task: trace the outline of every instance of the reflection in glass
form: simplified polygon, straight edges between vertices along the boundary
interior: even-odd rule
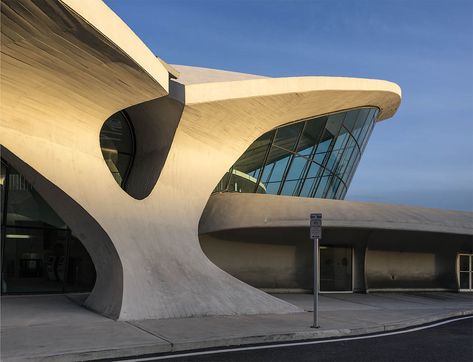
[[[6,224],[11,226],[36,227],[44,227],[65,229],[67,227],[64,223],[47,203],[41,197],[27,181],[22,175],[17,172],[14,168],[10,167],[8,175],[8,199]]]
[[[4,211],[4,202],[6,183],[6,179],[7,175],[6,170],[6,166],[2,161],[0,164],[1,165],[0,172],[0,203],[1,203],[0,207],[1,209],[0,214],[0,218],[2,225],[4,221],[4,215],[3,217]]]
[[[297,154],[305,156],[310,156],[313,152],[319,142],[319,139],[325,126],[328,117],[320,117],[317,122],[307,122],[304,128],[303,133],[297,147]]]
[[[95,283],[95,268],[87,252],[81,243],[72,235],[70,230],[64,222],[37,192],[33,186],[15,169],[2,160],[1,167],[0,184],[2,196],[2,216],[1,237],[2,259],[1,287],[2,293],[43,293],[73,291],[90,291]]]
[[[298,193],[298,189],[300,185],[304,178],[303,174],[307,167],[310,167],[311,162],[307,158],[300,156],[294,156],[285,179],[284,185],[281,191],[281,194],[290,196]]]
[[[263,174],[261,181],[265,186],[268,193],[277,194],[279,189],[280,184],[283,178],[284,172],[292,154],[274,145],[271,149],[264,169]]]
[[[273,144],[277,146],[285,149],[291,151],[293,151],[296,144],[300,135],[300,133],[303,127],[303,123],[300,122],[289,126],[283,127],[277,129],[275,138]]]
[[[237,161],[217,185],[214,192],[250,192],[277,194],[295,196],[343,199],[358,164],[365,145],[373,129],[377,112],[376,108],[361,108],[353,110],[315,118],[287,125],[271,131],[258,138]]]
[[[123,111],[120,111],[110,117],[104,124],[100,133],[100,144],[103,156],[106,163],[117,183],[125,190],[126,185],[126,180],[133,161],[135,150],[134,139],[131,125]]]

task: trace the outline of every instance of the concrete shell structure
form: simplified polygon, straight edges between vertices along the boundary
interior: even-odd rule
[[[325,77],[270,78],[181,66],[172,67],[155,57],[128,27],[100,1],[57,0],[37,1],[17,1],[3,0],[1,10],[2,20],[0,138],[3,159],[20,172],[65,222],[87,250],[95,266],[97,277],[95,285],[86,302],[86,306],[112,318],[128,320],[222,314],[291,313],[299,309],[241,281],[216,266],[202,251],[199,240],[199,220],[215,185],[238,158],[258,137],[274,128],[309,118],[362,107],[373,107],[379,110],[377,121],[392,117],[400,104],[401,92],[396,84],[379,80]],[[101,152],[100,133],[105,121],[121,109],[127,111],[136,139],[136,154],[129,172],[126,192],[113,178]],[[206,217],[201,233],[219,229]],[[301,198],[296,201],[304,209],[306,201]]]
[[[381,291],[431,291],[442,290],[457,291],[459,284],[457,269],[458,255],[462,253],[470,254],[473,247],[473,229],[472,214],[468,212],[422,208],[418,207],[320,199],[289,197],[285,196],[228,193],[212,195],[200,221],[201,244],[206,254],[220,266],[238,278],[257,287],[271,291],[309,291],[314,282],[307,270],[312,270],[313,260],[313,247],[309,240],[308,232],[309,214],[315,210],[323,214],[323,237],[321,241],[323,247],[341,248],[348,247],[352,250],[352,283],[350,291],[358,292]],[[248,262],[256,258],[260,259],[258,263]]]

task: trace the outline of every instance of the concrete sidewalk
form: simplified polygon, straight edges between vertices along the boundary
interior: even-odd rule
[[[125,322],[116,322],[84,309],[78,304],[85,295],[2,296],[1,315],[1,361],[26,360],[37,360],[72,361],[102,358],[114,358],[135,355],[222,346],[364,334],[408,327],[454,316],[473,314],[473,294],[435,292],[431,293],[323,294],[320,298],[320,329],[310,329],[312,318],[312,296],[299,294],[280,294],[274,295],[301,307],[308,312],[285,315],[272,315],[209,317]]]

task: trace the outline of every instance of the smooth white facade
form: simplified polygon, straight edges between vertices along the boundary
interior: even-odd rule
[[[83,243],[93,260],[97,273],[97,282],[86,303],[88,307],[111,317],[124,320],[218,315],[298,312],[299,308],[275,298],[236,279],[213,264],[202,251],[199,241],[199,221],[213,189],[222,176],[255,139],[273,128],[311,117],[367,106],[379,108],[378,121],[392,117],[401,103],[401,90],[395,83],[378,80],[326,77],[271,78],[176,65],[180,78],[170,81],[169,67],[153,55],[127,26],[100,1],[53,1],[38,4],[27,1],[2,1],[2,33],[0,135],[3,157],[20,171],[64,220]],[[136,141],[143,146],[131,172],[138,197],[134,197],[122,190],[113,178],[102,156],[98,134],[109,115],[128,108],[134,115],[135,126],[143,136]],[[289,201],[301,213],[307,211],[302,204],[310,201]],[[157,128],[161,136],[154,138]]]

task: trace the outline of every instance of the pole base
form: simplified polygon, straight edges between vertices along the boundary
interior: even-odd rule
[[[311,328],[316,328],[317,329],[321,327],[319,326],[318,326],[312,325]]]

